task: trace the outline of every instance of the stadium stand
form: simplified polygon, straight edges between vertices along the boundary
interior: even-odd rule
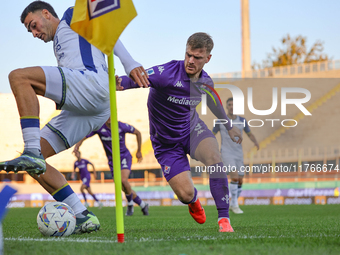
[[[298,126],[286,129],[282,128],[280,122],[276,122],[273,128],[270,122],[266,122],[262,128],[251,128],[261,145],[261,151],[251,153],[253,146],[252,142],[245,138],[243,144],[246,165],[266,163],[275,164],[281,164],[289,162],[309,162],[314,161],[339,163],[340,147],[340,137],[336,133],[336,127],[340,125],[340,120],[337,116],[340,108],[339,94],[340,80],[340,60],[318,63],[276,68],[251,72],[247,77],[264,77],[255,79],[240,79],[238,73],[226,74],[211,74],[216,84],[232,84],[240,88],[245,96],[245,112],[244,116],[247,120],[254,119],[291,119],[298,118]],[[149,89],[138,89],[127,91],[117,92],[118,117],[120,121],[129,123],[141,131],[143,140],[142,150],[144,159],[141,164],[134,163],[131,169],[140,171],[132,181],[136,185],[166,185],[160,174],[159,165],[154,157],[149,135],[149,127],[146,103]],[[23,143],[15,99],[12,94],[0,94],[0,110],[1,118],[6,120],[0,127],[0,133],[1,161],[16,157],[23,150]],[[300,111],[296,106],[287,105],[287,116],[281,116],[280,96],[282,87],[300,87],[308,89],[311,93],[311,98],[304,106],[311,111],[312,116],[301,116]],[[82,147],[83,157],[89,159],[96,167],[97,171],[108,171],[107,160],[99,138],[97,137],[86,140]],[[272,87],[278,88],[278,106],[276,111],[269,116],[257,116],[251,113],[247,106],[247,87],[253,87],[253,100],[255,109],[269,109],[272,104]],[[73,171],[74,156],[71,149],[49,159],[48,162],[66,174]],[[39,97],[41,115],[41,125],[46,123],[57,114],[54,103],[49,100]],[[136,149],[135,136],[127,135],[126,140],[127,146],[134,157]],[[226,100],[231,94],[228,89],[217,89],[224,105]],[[11,174],[0,179],[11,179],[16,181],[29,183],[28,178],[14,177]],[[211,114],[201,116],[211,130],[213,125]],[[206,184],[207,179],[198,178],[193,181]],[[301,97],[301,95],[294,93],[290,93],[288,98]],[[103,172],[98,184],[112,180],[104,180]],[[198,162],[192,161],[194,167]]]

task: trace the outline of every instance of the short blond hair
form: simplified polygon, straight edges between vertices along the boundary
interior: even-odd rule
[[[197,49],[201,49],[205,48],[208,54],[210,54],[214,46],[213,40],[209,34],[202,32],[197,32],[199,33],[195,33],[188,38],[187,42],[187,46],[190,46],[192,50]]]

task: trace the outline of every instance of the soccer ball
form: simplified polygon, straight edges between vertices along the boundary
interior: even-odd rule
[[[71,207],[65,203],[59,202],[51,202],[42,207],[39,212],[37,216],[37,221],[38,227],[41,233],[45,236],[68,236],[72,234],[75,228],[76,224],[76,218],[74,213]]]

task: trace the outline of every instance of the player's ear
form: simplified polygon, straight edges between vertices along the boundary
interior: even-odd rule
[[[208,63],[210,60],[212,56],[212,54],[209,54],[205,63]]]
[[[49,11],[45,9],[43,9],[41,13],[42,15],[45,19],[49,19],[51,15]]]

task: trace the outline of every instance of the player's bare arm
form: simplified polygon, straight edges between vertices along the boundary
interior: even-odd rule
[[[85,137],[79,141],[75,146],[73,152],[74,153],[78,152],[81,145],[82,145],[83,141],[84,141],[88,138]]]
[[[133,134],[137,135],[136,136],[137,142],[137,149],[136,156],[138,163],[141,163],[143,159],[141,151],[141,143],[142,139],[141,134],[139,130],[135,129]]]

